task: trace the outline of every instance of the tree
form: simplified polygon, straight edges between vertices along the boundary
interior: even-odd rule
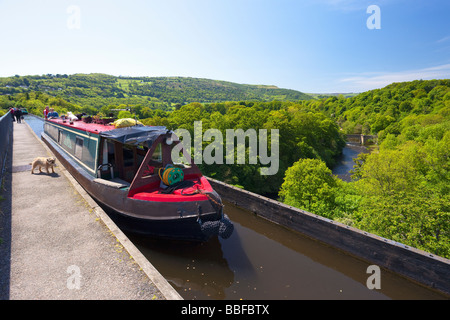
[[[121,110],[120,112],[119,110],[118,117],[119,119],[128,118],[133,118],[133,114],[129,111],[125,110]]]
[[[448,147],[450,140],[450,132],[439,134],[435,132],[431,133],[427,126],[421,129],[429,133],[428,139],[424,136],[425,142],[409,140],[399,145],[395,141],[391,142],[389,137],[380,147],[380,152],[368,155],[363,163],[359,165],[357,172],[360,179],[356,183],[359,193],[364,196],[359,207],[358,218],[356,222],[357,227],[390,239],[447,257],[450,255],[450,230],[449,161]]]
[[[337,185],[336,178],[332,175],[331,170],[327,167],[323,161],[315,159],[301,159],[293,164],[294,165],[287,169],[284,180],[279,195],[282,201],[287,204],[327,217],[331,217],[335,207],[334,198]]]

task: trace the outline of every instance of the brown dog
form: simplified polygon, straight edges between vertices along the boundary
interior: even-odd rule
[[[52,170],[52,173],[54,173],[54,168],[56,159],[55,158],[47,157],[38,157],[34,159],[32,163],[30,163],[32,166],[31,174],[33,174],[36,167],[39,167],[39,172],[42,173],[41,168],[44,167],[45,167],[48,174],[50,173],[49,170],[49,166]]]

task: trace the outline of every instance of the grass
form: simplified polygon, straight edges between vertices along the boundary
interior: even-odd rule
[[[136,83],[139,85],[143,85],[142,80],[128,79],[122,79],[118,78],[116,83],[118,87],[120,84],[120,89],[121,87],[123,91],[129,92],[129,87],[132,82]]]

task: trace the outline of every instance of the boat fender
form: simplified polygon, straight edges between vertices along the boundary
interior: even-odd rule
[[[225,215],[224,214],[220,220],[210,221],[201,222],[200,218],[199,221],[201,227],[201,230],[205,235],[210,236],[218,235],[224,239],[228,239],[232,234],[234,230],[234,227],[228,216]]]
[[[199,221],[202,233],[203,233],[207,236],[211,237],[219,234],[220,221],[218,220],[212,221],[208,221],[202,222],[201,220]]]
[[[224,214],[221,219],[220,222],[219,231],[219,235],[224,239],[228,239],[232,234],[234,230],[234,226],[229,218]]]

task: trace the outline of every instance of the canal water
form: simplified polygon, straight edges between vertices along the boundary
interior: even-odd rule
[[[184,299],[207,300],[238,300],[329,299],[445,299],[446,297],[382,269],[380,279],[381,289],[368,290],[367,281],[370,275],[366,272],[370,264],[347,254],[268,221],[229,203],[225,203],[225,212],[233,222],[235,230],[229,239],[214,238],[207,242],[197,244],[145,239],[128,234],[129,238],[179,293]],[[42,120],[26,116],[26,121],[40,137],[42,130]],[[353,157],[358,149],[350,148],[343,153],[348,156],[341,161],[348,166],[353,166],[348,157]]]
[[[181,295],[185,299],[203,300],[207,299],[218,300],[288,300],[311,299],[364,299],[368,300],[389,299],[440,299],[441,295],[417,285],[387,271],[381,270],[381,290],[371,290],[367,288],[367,281],[370,275],[366,272],[370,264],[350,256],[345,253],[268,221],[225,202],[225,212],[233,222],[235,230],[232,236],[226,240],[216,238],[206,243],[196,244],[179,243],[150,240],[129,236],[131,240]]]
[[[43,123],[44,123],[43,119],[30,115],[25,115],[24,118],[25,121],[39,138],[41,137],[41,133],[44,131],[43,128]]]

